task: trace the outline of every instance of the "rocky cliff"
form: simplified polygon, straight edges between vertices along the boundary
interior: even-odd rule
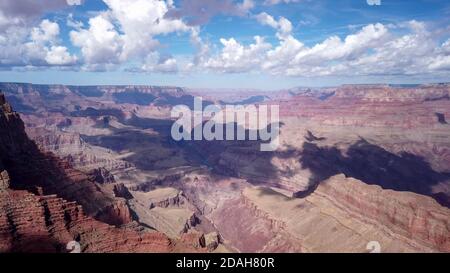
[[[104,208],[112,205],[115,201],[113,195],[109,194],[88,179],[87,175],[72,168],[68,162],[60,160],[50,153],[44,153],[40,151],[34,142],[30,140],[25,132],[24,125],[20,117],[5,100],[3,94],[0,96],[0,110],[0,158],[11,179],[11,188],[33,191],[35,191],[38,186],[44,194],[55,194],[69,201],[75,201],[82,205],[88,214],[94,215]]]
[[[144,232],[132,227],[117,228],[93,219],[85,215],[81,206],[73,202],[66,201],[54,195],[46,196],[38,196],[26,191],[5,190],[0,192],[0,252],[67,252],[67,244],[73,241],[80,243],[81,252],[92,252],[96,253],[119,252],[123,253],[136,252],[161,252],[186,251],[193,252],[202,251],[200,243],[201,234],[181,241],[171,240],[163,234],[158,232]]]
[[[0,93],[0,252],[67,252],[67,243],[75,241],[80,244],[82,252],[165,252],[202,251],[204,236],[193,234],[182,236],[180,240],[171,240],[161,232],[145,232],[137,225],[132,223],[129,210],[124,200],[118,198],[92,181],[84,174],[75,170],[67,163],[48,153],[42,153],[33,142],[28,139],[21,118],[6,101],[4,95]],[[87,215],[91,215],[105,222],[98,221]],[[106,223],[114,224],[121,227],[115,227]]]

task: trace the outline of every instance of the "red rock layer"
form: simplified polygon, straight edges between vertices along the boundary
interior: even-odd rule
[[[0,252],[67,252],[66,247],[70,241],[79,241],[82,252],[99,252],[103,253],[114,252],[162,252],[185,251],[202,251],[201,236],[193,234],[188,236],[177,242],[171,240],[163,234],[158,232],[139,232],[130,228],[117,228],[93,219],[84,214],[82,207],[73,202],[68,202],[56,196],[38,196],[26,191],[5,190],[0,193]]]
[[[119,228],[104,223],[86,215],[84,210],[106,222],[116,225],[123,225],[131,222],[130,212],[124,199],[118,199],[97,185],[84,174],[72,168],[67,162],[60,160],[51,154],[45,154],[40,152],[35,143],[29,140],[25,132],[23,123],[19,116],[6,101],[4,95],[0,93],[0,252],[67,252],[67,243],[74,241],[79,242],[82,252],[167,252],[202,251],[202,236],[198,234],[190,234],[176,242],[159,232],[143,232],[131,226]],[[28,190],[35,191],[37,195],[33,194]]]
[[[129,211],[125,213],[126,208],[121,205],[119,200],[89,179],[87,175],[79,171],[72,168],[70,164],[66,161],[61,160],[50,153],[44,153],[40,151],[34,142],[29,139],[25,132],[24,125],[20,117],[5,100],[3,94],[0,94],[0,160],[8,172],[11,179],[11,188],[35,191],[36,187],[40,187],[43,194],[56,194],[62,198],[71,201],[75,201],[82,205],[87,214],[94,216],[100,216],[101,212],[106,212],[105,220],[111,219],[111,224],[125,224],[130,222]],[[111,215],[115,212],[121,213],[117,215]]]
[[[322,196],[330,200],[338,207],[366,219],[372,219],[372,221],[386,227],[390,230],[405,237],[429,246],[439,251],[446,252],[450,252],[450,209],[441,206],[431,198],[424,196],[408,192],[398,192],[390,190],[382,190],[380,186],[366,185],[355,179],[347,178],[343,175],[337,175],[322,183],[314,193]]]
[[[383,86],[344,86],[336,89],[334,95],[324,100],[310,96],[304,95],[298,95],[288,100],[279,102],[283,107],[279,108],[281,117],[290,116],[295,116],[307,118],[319,122],[323,124],[345,126],[364,126],[379,127],[386,126],[404,128],[410,128],[429,127],[433,125],[440,125],[435,113],[440,113],[449,120],[450,114],[450,87],[446,86],[440,87],[421,87],[420,90],[412,89],[402,89]]]

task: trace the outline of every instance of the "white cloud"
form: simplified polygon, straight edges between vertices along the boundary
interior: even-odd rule
[[[123,37],[116,31],[114,26],[110,21],[108,13],[102,13],[90,19],[89,20],[89,29],[81,29],[69,32],[72,44],[81,48],[81,52],[88,69],[93,69],[95,70],[104,65],[119,64],[121,60],[121,55],[123,51],[124,44]]]
[[[54,43],[58,36],[60,31],[59,26],[57,23],[49,21],[50,20],[44,19],[38,27],[34,27],[31,32],[31,39],[35,42],[42,43],[49,42]]]
[[[256,16],[257,21],[264,25],[266,25],[270,26],[275,29],[278,29],[278,22],[270,15],[265,12],[263,12],[257,15]]]
[[[159,43],[154,37],[158,35],[162,35],[175,32],[186,32],[192,30],[182,20],[166,18],[165,14],[173,3],[156,0],[104,0],[105,4],[110,8],[106,11],[89,20],[89,27],[84,29],[80,27],[70,32],[71,41],[75,46],[80,47],[87,69],[102,69],[137,59],[144,60],[157,49]]]
[[[103,11],[88,14],[92,16],[86,23],[68,13],[65,24],[70,28],[70,43],[81,50],[79,56],[75,56],[62,41],[59,24],[49,19],[42,20],[43,14],[81,4],[81,0],[1,0],[0,5],[0,69],[17,67],[58,66],[76,65],[88,70],[106,70],[126,67],[133,71],[156,73],[170,73],[206,70],[224,73],[260,72],[272,75],[305,76],[343,75],[347,76],[370,75],[414,75],[450,72],[450,39],[445,32],[430,31],[426,23],[414,21],[386,25],[378,23],[350,28],[351,33],[345,36],[332,35],[315,44],[305,43],[294,36],[292,23],[285,17],[274,17],[265,12],[250,14],[257,1],[251,0],[185,0],[175,2],[171,0],[103,0],[107,8]],[[234,37],[221,38],[217,48],[209,37],[201,35],[201,25],[209,21],[212,17],[220,14],[234,16],[248,16],[263,25],[273,28],[277,39],[270,43],[262,37],[256,35],[250,44],[243,43]],[[190,42],[196,51],[194,56],[161,54],[163,46],[159,41],[160,37],[173,33],[190,35]],[[293,0],[266,0],[263,5],[274,5],[282,3],[301,2]]]
[[[317,44],[311,48],[303,50],[297,53],[294,60],[294,64],[310,63],[317,64],[324,61],[332,61],[340,59],[349,59],[356,58],[366,51],[370,48],[376,48],[385,42],[384,40],[387,36],[388,30],[383,24],[370,24],[355,34],[348,35],[343,42],[338,36],[334,36],[327,38],[324,42]]]
[[[177,62],[176,59],[171,56],[161,56],[159,53],[155,52],[148,55],[144,64],[141,68],[142,73],[143,72],[147,72],[168,73],[176,73],[178,70]]]
[[[273,74],[281,74],[285,73],[286,66],[296,57],[296,55],[304,49],[304,44],[299,41],[292,36],[288,36],[280,42],[278,46],[272,50],[268,51],[266,55],[261,63],[262,70],[269,71]]]
[[[0,3],[0,66],[10,69],[14,67],[27,67],[40,66],[63,65],[69,65],[76,62],[76,58],[68,53],[67,48],[60,45],[59,36],[60,32],[59,25],[55,22],[46,19],[41,21],[39,19],[44,13],[53,11],[82,3],[80,1],[52,0],[43,0],[39,1],[31,0],[2,0]],[[59,61],[54,56],[60,56]],[[65,54],[61,55],[63,51]]]
[[[66,47],[62,46],[51,46],[49,50],[48,50],[45,58],[46,62],[50,65],[58,65],[60,66],[74,64],[77,60],[77,58],[69,53]]]
[[[265,13],[261,13],[256,17],[259,22],[277,30],[279,43],[276,47],[250,45],[258,48],[257,54],[248,54],[249,48],[245,47],[232,38],[227,40],[221,39],[223,50],[215,56],[211,56],[204,64],[210,69],[222,72],[253,72],[257,71],[276,75],[299,76],[309,77],[313,76],[342,75],[346,76],[367,75],[415,75],[435,73],[435,71],[450,70],[450,63],[449,40],[439,45],[434,37],[423,22],[413,21],[395,26],[386,26],[382,24],[369,24],[353,34],[348,35],[343,39],[337,36],[332,36],[319,43],[309,47],[293,37],[289,27],[282,27],[281,18],[277,21],[271,16]],[[393,32],[388,29],[392,27],[401,28],[403,32]],[[406,33],[401,35],[395,33]]]
[[[222,72],[229,72],[233,73],[251,71],[259,67],[261,55],[264,55],[267,50],[271,48],[270,44],[265,42],[263,38],[259,36],[254,36],[255,43],[248,46],[245,46],[237,42],[235,39],[231,38],[227,40],[222,38],[220,41],[223,46],[223,48],[219,56],[214,57],[207,60],[203,65],[207,68],[218,70]]]
[[[12,26],[0,34],[0,65],[7,68],[17,67],[50,66],[62,66],[71,65],[77,62],[76,57],[70,54],[66,47],[60,45],[59,35],[60,33],[59,25],[55,22],[46,19],[41,21],[39,25],[30,29],[23,26]]]
[[[262,12],[255,16],[256,19],[260,24],[269,26],[277,30],[277,35],[282,39],[288,36],[289,36],[292,31],[292,24],[289,20],[284,17],[280,17],[278,21],[276,20],[270,15],[264,12]]]
[[[59,45],[60,41],[58,39],[60,32],[59,24],[46,19],[41,22],[39,26],[32,29],[30,36],[30,41],[25,44],[25,51],[24,57],[29,58],[28,62],[35,63],[38,65],[53,65],[62,66],[74,64],[77,60],[77,58],[69,53],[66,47]]]

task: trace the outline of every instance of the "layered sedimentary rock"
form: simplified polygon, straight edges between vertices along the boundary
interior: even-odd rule
[[[109,194],[94,183],[83,173],[72,168],[69,163],[61,160],[49,153],[42,153],[35,144],[28,137],[25,132],[23,123],[18,114],[12,110],[9,104],[5,102],[2,94],[2,100],[0,116],[0,158],[11,179],[11,187],[14,189],[20,189],[33,190],[37,187],[41,187],[44,194],[57,194],[61,197],[71,201],[76,201],[82,205],[88,214],[95,215],[100,211],[107,207],[113,206],[116,201],[113,195]]]
[[[377,186],[369,186],[359,181],[341,176],[331,178],[319,186],[316,191],[307,197],[302,199],[287,197],[271,189],[249,187],[244,189],[242,197],[228,201],[210,215],[221,232],[224,239],[242,251],[263,252],[368,252],[367,246],[371,241],[379,242],[382,252],[449,252],[450,210],[441,206],[429,197],[421,196],[412,193],[383,190]]]
[[[232,250],[246,252],[369,252],[368,245],[371,241],[381,244],[381,252],[448,252],[450,233],[450,209],[443,207],[430,197],[408,192],[400,192],[383,189],[376,185],[368,185],[361,181],[341,175],[335,175],[321,182],[315,190],[302,198],[294,198],[278,188],[268,188],[261,183],[255,186],[242,179],[229,179],[202,172],[188,175],[180,180],[180,185],[189,200],[202,210],[204,216],[211,221],[220,233],[220,240]],[[208,243],[210,237],[205,236]]]
[[[325,125],[353,126],[366,126],[379,127],[388,126],[404,128],[430,127],[432,125],[440,125],[435,113],[440,113],[444,117],[450,115],[449,108],[450,103],[449,96],[450,89],[449,85],[425,86],[421,86],[417,88],[396,88],[388,86],[372,86],[368,85],[354,86],[350,85],[336,88],[330,96],[325,99],[322,99],[308,95],[302,94],[293,97],[288,100],[278,101],[284,106],[280,108],[281,112],[281,116],[294,116],[308,118]]]
[[[26,115],[27,133],[44,150],[54,153],[66,160],[53,160],[76,180],[90,180],[101,195],[91,193],[91,183],[79,188],[63,182],[64,190],[39,182],[40,189],[30,189],[41,195],[62,192],[67,200],[85,202],[83,196],[96,199],[101,206],[85,209],[89,215],[115,225],[126,224],[128,228],[139,224],[145,230],[156,230],[183,241],[193,237],[197,245],[220,251],[270,252],[367,252],[367,244],[372,241],[380,242],[382,252],[425,252],[448,251],[448,208],[450,204],[450,166],[449,85],[439,85],[398,87],[377,85],[347,86],[314,90],[301,88],[273,94],[243,96],[242,91],[234,98],[217,98],[221,102],[279,104],[282,122],[279,148],[273,152],[260,152],[260,141],[216,141],[174,142],[170,134],[170,105],[182,103],[192,106],[188,100],[193,98],[180,89],[145,87],[100,87],[46,86],[7,84],[8,94]],[[28,182],[16,183],[20,171],[9,172],[12,187],[23,189]],[[46,172],[33,172],[38,176],[55,177]],[[3,165],[11,166],[9,156]],[[129,214],[124,206],[131,206]],[[102,201],[106,195],[111,201]],[[72,167],[89,174],[81,173]]]
[[[162,188],[147,192],[144,192],[131,191],[133,198],[128,201],[132,210],[140,223],[160,231],[164,231],[168,236],[177,238],[186,233],[191,229],[196,226],[199,222],[195,212],[187,206],[184,206],[186,201],[181,192],[173,188]]]
[[[26,131],[28,136],[35,141],[38,146],[42,151],[51,152],[68,162],[74,167],[81,170],[92,173],[94,179],[100,179],[105,173],[105,171],[122,170],[132,167],[132,164],[122,160],[116,155],[109,150],[99,147],[93,147],[87,144],[82,138],[80,133],[85,133],[82,128],[88,130],[95,124],[89,124],[89,120],[82,118],[84,122],[76,127],[78,132],[73,132],[61,131],[55,127],[55,123],[51,124],[46,124],[50,121],[35,120],[29,116],[24,119],[28,124],[32,124],[37,127],[28,127]],[[111,182],[110,176],[105,183]],[[107,131],[101,133],[111,133]],[[95,132],[96,135],[101,132]]]
[[[148,252],[201,251],[198,238],[191,238],[191,240],[177,241],[170,240],[164,234],[156,232],[143,232],[130,228],[116,228],[104,223],[95,220],[85,215],[82,208],[74,202],[68,202],[55,196],[37,196],[25,191],[8,190],[0,192],[0,252],[68,252],[67,247],[70,242],[75,241],[79,243],[81,252],[105,253],[110,252]]]
[[[66,252],[71,250],[85,252],[162,252],[203,251],[204,240],[201,234],[191,234],[176,241],[159,232],[144,232],[141,227],[132,223],[129,209],[125,199],[115,198],[107,189],[102,189],[82,173],[71,168],[69,164],[49,154],[43,154],[25,133],[24,126],[18,114],[14,112],[0,92],[0,252]],[[85,214],[85,206],[89,213],[104,222],[99,221]],[[106,223],[122,226],[121,228],[114,227]],[[81,249],[75,248],[78,243]]]
[[[397,242],[402,241],[402,237],[409,241],[413,241],[412,245],[416,244],[431,248],[438,251],[450,252],[450,209],[440,206],[436,201],[429,197],[408,192],[400,192],[389,190],[383,190],[381,187],[373,185],[366,185],[360,181],[351,178],[347,178],[343,175],[337,175],[323,182],[318,188],[314,194],[321,198],[325,198],[333,203],[339,209],[346,211],[350,214],[354,213],[360,215],[361,219],[373,224],[382,226],[391,232],[399,235]],[[307,199],[313,202],[314,197]]]

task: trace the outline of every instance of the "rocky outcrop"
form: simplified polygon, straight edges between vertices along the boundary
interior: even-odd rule
[[[4,170],[2,171],[0,167],[0,191],[8,189],[9,187],[10,182],[8,172]]]
[[[136,220],[145,225],[167,234],[171,237],[178,237],[191,230],[200,223],[200,221],[196,214],[196,208],[189,204],[181,191],[174,188],[166,187],[168,188],[160,188],[147,192],[131,191],[132,199],[128,200],[131,209],[136,218]]]
[[[113,205],[116,201],[113,195],[104,190],[93,182],[83,173],[72,168],[69,163],[60,159],[49,153],[45,153],[41,152],[34,142],[29,139],[24,129],[24,124],[18,114],[12,110],[9,104],[5,100],[2,94],[0,100],[4,102],[0,107],[0,160],[10,176],[10,187],[14,189],[33,190],[37,187],[41,187],[44,195],[55,194],[69,201],[76,201],[83,206],[86,212],[90,215],[95,215],[105,208]]]
[[[3,165],[1,159],[0,162],[0,191],[8,189],[10,184],[10,180],[8,172],[5,169]],[[1,96],[0,98],[1,101]],[[1,95],[1,92],[0,94]]]
[[[114,195],[117,197],[123,198],[127,200],[134,198],[126,186],[122,183],[118,183],[114,185],[113,188]]]
[[[97,213],[96,218],[95,216],[96,219],[109,224],[112,225],[118,226],[130,223],[132,219],[129,208],[126,202],[127,201],[123,199],[117,201],[109,206],[106,207]]]
[[[52,118],[52,113],[47,117],[26,116],[25,121],[30,126],[26,128],[27,135],[36,143],[41,151],[50,152],[62,159],[70,163],[73,167],[88,173],[94,179],[101,183],[111,183],[113,178],[107,171],[122,170],[132,167],[132,164],[120,159],[110,150],[96,146],[91,146],[83,140],[81,135],[86,134],[103,134],[110,133],[108,129],[96,128],[95,122],[86,117],[74,118],[72,126],[63,130],[55,128],[55,124],[58,123],[59,118]],[[53,116],[58,116],[58,114],[53,114]]]
[[[98,168],[94,169],[88,174],[91,179],[92,180],[98,183],[103,184],[108,184],[115,183],[115,179],[113,175],[105,168],[101,167],[102,168]]]
[[[161,189],[153,191],[155,197],[149,199],[150,203],[149,206],[150,208],[159,207],[163,208],[174,207],[180,207],[184,205],[186,201],[185,197],[184,197],[182,192],[174,189],[166,188],[168,189]],[[158,192],[160,193],[156,192],[155,191],[160,191]]]
[[[85,215],[82,208],[74,202],[68,202],[55,196],[37,196],[25,191],[6,190],[0,193],[0,252],[67,252],[68,243],[74,241],[79,243],[81,252],[93,252],[97,253],[120,252],[124,253],[133,252],[174,252],[189,251],[194,252],[203,251],[196,238],[186,238],[182,241],[171,240],[161,233],[157,232],[141,232],[131,228],[117,228],[95,220]]]

